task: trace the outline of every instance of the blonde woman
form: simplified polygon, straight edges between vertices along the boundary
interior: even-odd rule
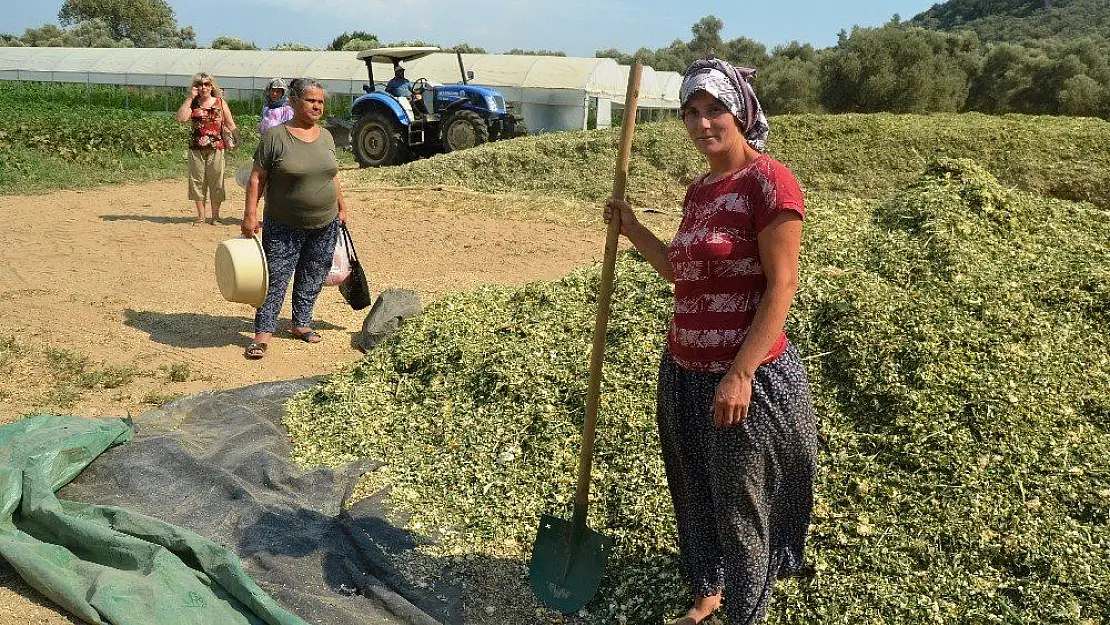
[[[188,197],[195,202],[197,214],[193,225],[204,223],[206,201],[211,201],[211,219],[209,223],[216,224],[220,219],[220,207],[226,196],[224,185],[225,147],[222,137],[223,128],[233,131],[237,128],[232,114],[222,97],[222,93],[214,77],[202,71],[193,77],[190,94],[178,109],[176,117],[179,122],[191,124],[192,128],[188,157],[189,172]]]

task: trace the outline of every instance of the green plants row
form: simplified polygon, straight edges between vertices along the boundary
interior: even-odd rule
[[[28,103],[0,100],[0,194],[21,194],[42,192],[58,188],[68,188],[184,176],[188,128],[165,115],[92,106],[73,106],[63,103],[41,102]],[[233,165],[250,158],[258,139],[254,129],[259,117],[244,116],[238,119],[242,140],[241,150],[230,158]]]

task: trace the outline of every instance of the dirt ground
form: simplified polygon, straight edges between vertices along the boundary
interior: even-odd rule
[[[193,226],[193,207],[185,198],[185,181],[175,180],[36,196],[0,196],[0,320],[0,425],[34,412],[61,412],[92,417],[136,415],[177,395],[322,374],[361,356],[350,344],[367,311],[351,311],[335,288],[325,288],[317,304],[314,322],[324,341],[311,345],[289,338],[288,296],[274,341],[264,359],[250,362],[241,355],[252,335],[253,308],[223,301],[214,280],[213,260],[216,243],[237,235],[243,194],[231,181],[223,212],[230,224]],[[559,277],[575,267],[600,258],[605,235],[591,208],[508,196],[491,196],[454,188],[410,189],[359,184],[354,170],[341,172],[349,208],[349,224],[362,262],[367,266],[373,293],[391,287],[415,289],[425,303],[483,283],[516,284]],[[77,624],[0,564],[0,625]]]

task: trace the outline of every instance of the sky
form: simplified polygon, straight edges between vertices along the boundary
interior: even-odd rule
[[[821,47],[834,46],[838,31],[855,26],[880,26],[896,13],[906,20],[931,7],[935,0],[716,0],[698,3],[652,0],[340,0],[169,0],[180,26],[193,26],[200,46],[207,46],[215,36],[228,35],[251,41],[264,49],[288,40],[323,48],[342,32],[360,30],[375,34],[383,42],[420,39],[448,46],[464,42],[496,54],[513,48],[561,50],[572,56],[593,56],[597,49],[615,48],[630,52],[642,47],[653,49],[669,45],[675,39],[690,40],[690,27],[705,15],[715,15],[723,21],[722,37],[726,40],[744,36],[766,44],[768,48],[795,40]],[[0,0],[0,33],[22,34],[25,29],[55,22],[63,0]]]

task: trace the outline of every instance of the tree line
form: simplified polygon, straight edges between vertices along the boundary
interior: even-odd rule
[[[26,29],[23,35],[0,33],[0,47],[120,47],[197,48],[196,33],[191,26],[179,27],[173,10],[165,0],[65,0],[58,14],[59,25],[46,23],[43,27]],[[411,46],[436,46],[450,52],[486,54],[487,50],[464,42],[449,47],[418,40],[383,42],[374,34],[357,30],[340,34],[324,49],[334,51],[354,51],[378,47]],[[261,50],[254,42],[224,34],[214,38],[209,48],[228,50]],[[269,50],[308,51],[322,49],[294,41],[285,41],[272,46]],[[566,56],[565,52],[557,50],[528,50],[516,48],[500,53],[516,55]]]
[[[933,21],[949,26],[955,10],[963,6],[962,18],[972,24],[993,23],[989,10],[1027,11],[1030,0],[957,0],[934,8],[908,23],[895,16],[885,26],[841,31],[836,45],[822,49],[796,42],[768,49],[763,43],[744,37],[726,40],[722,37],[723,21],[710,14],[692,25],[690,40],[675,39],[669,46],[626,53],[613,48],[596,51],[596,57],[613,58],[624,64],[639,62],[662,71],[684,71],[693,60],[713,55],[735,64],[757,68],[756,86],[768,113],[877,112],[917,113],[975,111],[997,114],[1008,112],[1102,117],[1110,120],[1110,38],[1095,30],[1080,38],[1059,36],[1015,41],[986,41],[970,28],[950,31],[923,28],[917,24]],[[65,0],[58,17],[63,27],[51,24],[27,30],[23,36],[0,35],[0,45],[91,47],[196,47],[196,35],[191,27],[179,27],[172,9],[162,0]],[[329,43],[327,50],[360,50],[374,47],[436,45],[422,41],[381,42],[376,35],[363,31],[343,32]],[[257,50],[255,44],[226,34],[213,39],[211,48]],[[1103,7],[1100,14],[1066,13],[1069,20],[1077,15],[1097,25],[1102,18],[1110,25],[1110,12]],[[439,48],[467,53],[487,53],[486,49],[464,43]],[[566,56],[562,51],[513,49],[502,53]],[[309,50],[316,49],[294,41],[274,45],[274,50]],[[1096,0],[1073,0],[1068,10],[1093,8]]]
[[[932,7],[911,20],[912,25],[938,30],[970,29],[976,32],[983,41],[1018,43],[1052,37],[1069,37],[1106,36],[1110,31],[1110,14],[1105,0],[952,0]]]
[[[1089,116],[1110,119],[1110,39],[1096,34],[1080,38],[1053,37],[1017,42],[984,42],[973,30],[937,31],[901,22],[897,16],[884,26],[840,32],[836,46],[823,49],[795,42],[768,50],[763,44],[744,37],[728,40],[721,39],[722,20],[708,15],[694,24],[690,41],[676,40],[669,46],[653,50],[644,47],[631,54],[612,49],[596,51],[599,57],[612,57],[625,64],[639,62],[659,70],[682,71],[694,60],[711,54],[735,64],[757,68],[756,88],[768,113],[851,112],[881,112],[912,113],[978,111],[996,114],[1015,113]]]

